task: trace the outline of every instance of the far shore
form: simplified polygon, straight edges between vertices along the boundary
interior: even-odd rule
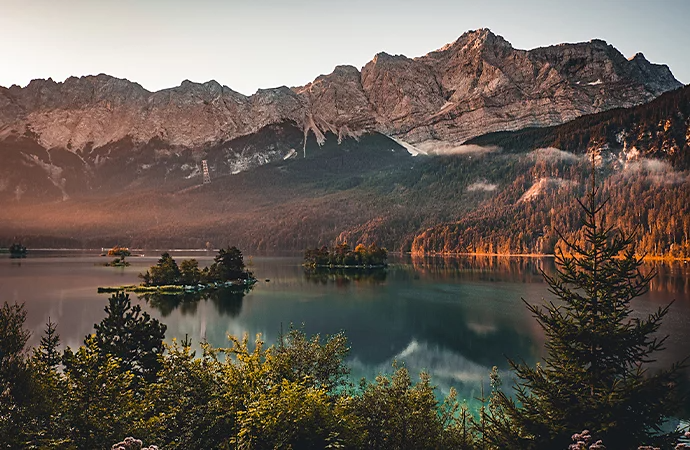
[[[538,254],[530,253],[526,254],[506,253],[486,253],[434,252],[423,253],[419,252],[409,252],[389,251],[388,253],[401,256],[408,255],[414,257],[466,257],[470,256],[493,257],[543,258],[555,258],[555,254]],[[659,261],[664,262],[679,262],[690,263],[690,257],[655,256],[645,255],[642,259],[647,262]],[[194,248],[184,249],[178,248],[176,249],[130,249],[131,251],[142,252],[161,252],[165,251],[170,252],[211,252],[215,250]],[[75,251],[90,252],[88,251],[100,252],[101,248],[31,248],[30,251]],[[301,255],[303,251],[295,250],[294,252],[290,251],[283,252],[279,254],[265,254],[259,252],[249,256],[264,256],[268,257],[277,256],[292,256],[297,257]],[[131,256],[145,256],[139,253]]]
[[[400,255],[405,254],[414,257],[465,257],[470,256],[493,257],[509,257],[532,258],[555,258],[556,254],[535,254],[531,253],[527,254],[499,253],[469,253],[447,252],[431,252],[427,253],[419,252],[405,252],[403,253],[396,253]],[[677,261],[686,263],[690,262],[690,257],[655,256],[646,255],[641,258],[646,262],[657,261],[670,262]],[[639,257],[641,255],[635,255]]]

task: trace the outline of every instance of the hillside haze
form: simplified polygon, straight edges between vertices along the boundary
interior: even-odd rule
[[[184,81],[181,86],[151,93],[136,83],[103,75],[66,79],[63,83],[37,79],[25,87],[0,88],[0,201],[0,239],[21,238],[33,246],[107,246],[115,243],[145,247],[224,245],[229,242],[262,251],[295,250],[336,240],[377,241],[393,249],[424,251],[496,251],[509,252],[547,251],[554,246],[549,230],[558,223],[548,211],[539,221],[524,225],[541,228],[517,244],[503,242],[515,232],[506,228],[495,243],[439,244],[432,230],[469,219],[478,231],[489,212],[509,217],[529,203],[521,197],[532,188],[535,197],[553,191],[555,204],[580,193],[587,166],[579,154],[594,150],[611,155],[600,168],[613,178],[628,166],[612,163],[624,156],[630,163],[656,157],[663,169],[686,184],[688,127],[687,114],[668,106],[650,107],[666,120],[660,125],[647,116],[630,119],[615,132],[606,129],[607,145],[582,135],[551,139],[545,146],[558,146],[574,156],[545,161],[534,158],[532,142],[519,146],[506,145],[506,132],[559,125],[585,115],[594,125],[608,110],[625,111],[682,86],[665,65],[652,64],[639,53],[629,60],[603,40],[525,50],[514,49],[506,40],[485,29],[465,33],[454,42],[419,58],[379,53],[361,69],[344,65],[302,87],[265,89],[247,97],[213,81],[201,84]],[[202,186],[201,160],[207,160],[213,182]],[[688,105],[686,88],[668,94],[680,105]],[[666,253],[676,237],[658,247],[658,253]],[[667,140],[654,134],[660,126]],[[578,228],[572,219],[566,226]]]

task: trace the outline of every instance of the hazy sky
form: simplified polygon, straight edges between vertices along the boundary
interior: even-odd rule
[[[178,85],[185,79],[202,82],[213,79],[245,94],[253,94],[257,88],[304,85],[320,74],[330,73],[337,64],[350,64],[360,68],[380,51],[412,57],[422,55],[456,39],[467,30],[487,27],[519,48],[525,49],[565,42],[577,42],[599,37],[614,45],[627,57],[642,51],[649,61],[668,64],[679,81],[690,84],[690,0],[574,0],[570,1],[512,0],[351,0],[347,1],[283,0],[197,0],[188,2],[177,0],[0,0],[0,86],[25,85],[32,79],[52,77],[56,82],[74,76],[104,73],[138,82],[151,91]]]

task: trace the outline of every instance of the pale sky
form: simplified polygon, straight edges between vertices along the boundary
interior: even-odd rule
[[[690,0],[572,0],[470,0],[348,0],[198,0],[186,2],[179,0],[0,0],[0,85],[7,87],[13,84],[24,86],[32,79],[50,77],[59,82],[69,77],[105,73],[137,82],[151,91],[179,85],[185,78],[200,83],[213,79],[248,96],[260,88],[304,85],[319,75],[330,73],[337,64],[349,64],[361,68],[379,51],[416,57],[441,47],[470,29],[489,28],[509,41],[516,48],[526,49],[565,42],[579,42],[599,38],[611,43],[627,57],[642,51],[651,62],[667,64],[680,82],[690,83]]]

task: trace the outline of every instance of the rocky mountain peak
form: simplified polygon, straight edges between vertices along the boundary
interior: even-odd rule
[[[439,57],[444,54],[456,52],[467,51],[471,49],[476,51],[488,48],[502,47],[512,49],[512,45],[501,36],[497,35],[487,28],[482,28],[465,32],[456,40],[420,58],[431,57]]]
[[[390,64],[401,63],[410,59],[403,55],[392,55],[385,52],[378,52],[374,57],[367,65],[371,64],[375,65],[380,64]]]
[[[628,60],[610,44],[598,39],[582,43],[557,45],[529,50],[516,49],[504,38],[485,28],[464,33],[455,41],[418,59],[380,52],[360,70],[352,66],[342,65],[302,87],[260,89],[252,96],[245,96],[213,80],[199,84],[186,79],[179,86],[151,93],[136,83],[103,74],[78,78],[72,77],[59,84],[52,80],[34,80],[24,88],[0,89],[0,135],[8,130],[32,129],[46,148],[59,147],[74,149],[95,148],[124,139],[137,143],[161,138],[169,145],[197,148],[250,134],[270,124],[292,121],[318,137],[330,132],[339,136],[377,131],[414,143],[430,140],[460,142],[487,132],[558,124],[581,115],[646,102],[663,92],[681,86],[666,66],[649,63],[641,53]]]
[[[499,46],[512,48],[511,44],[501,36],[497,35],[487,28],[483,28],[477,30],[466,32],[455,42],[460,42],[465,45],[484,46]]]
[[[645,56],[642,52],[637,52],[633,57],[629,58],[629,61],[636,61],[634,60],[643,61],[648,61]]]

